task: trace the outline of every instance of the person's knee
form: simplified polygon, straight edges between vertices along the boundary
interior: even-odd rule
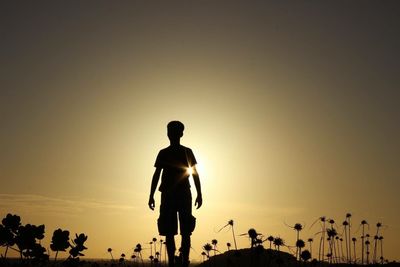
[[[167,237],[166,235],[166,243],[167,249],[171,249],[175,250],[176,249],[175,244],[175,240],[173,234],[172,236],[168,235]]]
[[[191,243],[191,239],[190,235],[185,234],[183,235],[182,236],[182,248],[186,248],[190,247]]]
[[[180,226],[181,234],[184,235],[189,235],[194,231],[196,224],[196,218],[190,214],[185,214],[180,217]]]

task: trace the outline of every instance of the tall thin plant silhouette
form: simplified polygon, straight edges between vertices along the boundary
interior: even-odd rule
[[[369,260],[370,252],[370,243],[369,239],[370,235],[368,234],[366,234],[366,239],[365,243],[366,247],[366,263],[367,265],[371,262]]]
[[[347,220],[344,220],[342,224],[344,228],[345,239],[346,253],[346,260],[349,264],[350,263],[349,258],[349,248],[347,229],[349,224]]]
[[[227,224],[222,227],[218,232],[219,232],[225,228],[227,227],[231,227],[230,228],[232,232],[233,240],[235,248],[235,250],[237,250],[237,246],[235,234],[234,229],[234,222],[231,218],[231,220],[229,220]]]
[[[382,223],[378,222],[376,225],[377,231],[376,229],[376,233],[374,237],[374,246],[373,259],[373,263],[374,263],[378,262],[376,261],[377,249],[377,244],[379,237],[379,231],[382,226]]]
[[[312,257],[312,244],[314,240],[312,239],[314,238],[308,238],[307,242],[309,243],[309,247],[310,257]]]
[[[352,237],[353,247],[354,262],[355,264],[357,259],[356,250],[356,243],[357,239],[354,237]]]
[[[112,252],[112,248],[108,248],[107,251],[110,255],[112,260],[114,260],[114,258]]]
[[[383,236],[381,236],[379,237],[380,249],[380,255],[381,253],[380,259],[382,265],[384,261],[383,250]]]
[[[330,255],[329,259],[329,263],[332,264],[333,262],[331,261],[336,261],[335,248],[335,236],[337,235],[337,231],[332,227],[330,228],[328,228],[327,231],[328,238],[327,239],[329,243],[329,252],[328,254]]]
[[[300,258],[301,248],[299,247],[297,243],[299,242],[300,238],[300,232],[303,228],[303,227],[300,223],[296,223],[293,227],[293,228],[296,232],[296,259],[297,257],[300,261]],[[304,242],[304,240],[302,243],[300,241],[300,245],[301,244],[305,243]]]
[[[364,258],[365,242],[365,228],[366,224],[369,228],[369,226],[366,220],[362,220],[361,223],[362,230],[361,243],[361,263],[363,266],[364,262]]]
[[[312,228],[315,223],[319,222],[321,227],[321,231],[316,234],[321,234],[319,242],[318,251],[318,261],[320,262],[324,260],[325,248],[325,242],[326,224],[326,218],[325,216],[321,216],[311,224],[310,228]]]
[[[348,260],[350,264],[352,261],[351,244],[352,239],[351,234],[351,217],[352,217],[351,213],[347,213],[346,216],[346,220],[348,223],[348,251],[349,258]]]

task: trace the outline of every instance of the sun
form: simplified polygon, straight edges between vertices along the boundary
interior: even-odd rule
[[[190,176],[194,175],[193,174],[193,167],[191,167],[189,166],[186,171],[187,171],[187,172],[189,175]]]

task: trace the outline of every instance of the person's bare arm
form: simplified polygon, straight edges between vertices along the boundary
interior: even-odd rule
[[[159,167],[157,167],[154,173],[152,178],[150,194],[149,199],[148,205],[151,210],[154,210],[155,206],[154,194],[156,190],[157,186],[160,176],[161,170],[163,170]]]
[[[194,180],[195,188],[196,186],[197,196],[195,202],[195,207],[197,204],[197,209],[199,209],[202,205],[203,200],[202,199],[201,185],[199,175],[197,171],[196,166],[194,166],[192,167],[193,171],[192,176]]]

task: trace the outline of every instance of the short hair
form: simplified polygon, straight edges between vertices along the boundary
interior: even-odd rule
[[[184,124],[182,122],[178,121],[172,121],[168,123],[167,128],[169,132],[172,132],[178,134],[182,136],[183,134],[184,128]]]

